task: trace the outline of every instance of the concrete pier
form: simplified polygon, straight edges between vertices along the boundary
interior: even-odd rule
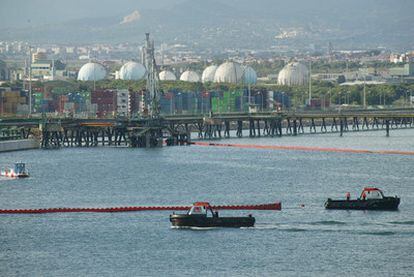
[[[20,140],[0,141],[0,152],[5,152],[23,150],[35,149],[39,149],[40,148],[40,144],[38,140],[36,139],[22,139]]]

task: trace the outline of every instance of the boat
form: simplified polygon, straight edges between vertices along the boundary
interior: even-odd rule
[[[220,217],[217,211],[213,211],[211,205],[207,202],[195,202],[186,214],[177,214],[173,213],[170,217],[170,221],[173,227],[231,227],[235,228],[248,227],[253,227],[255,222],[255,218],[251,215],[244,217]]]
[[[328,209],[363,210],[397,210],[400,203],[400,198],[396,196],[395,197],[389,196],[384,196],[383,192],[379,188],[368,187],[363,189],[359,198],[357,199],[351,199],[348,192],[345,200],[333,200],[329,198],[325,203],[325,208]]]
[[[15,163],[13,168],[8,168],[1,169],[0,173],[0,177],[1,176],[12,178],[24,178],[29,177],[29,174],[26,168],[25,163],[20,162],[16,162],[18,163]]]

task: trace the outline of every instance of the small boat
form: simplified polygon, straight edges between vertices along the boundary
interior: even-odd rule
[[[9,168],[1,169],[0,173],[0,177],[1,176],[12,178],[24,178],[29,177],[29,174],[26,168],[25,163],[19,162],[18,162],[14,164],[14,168]]]
[[[377,188],[368,187],[364,189],[358,199],[351,199],[348,192],[345,200],[333,200],[329,198],[325,203],[325,209],[340,209],[371,210],[397,210],[400,202],[400,198],[396,196],[394,197],[389,196],[385,196],[381,190]]]
[[[253,227],[255,222],[255,218],[250,215],[246,217],[220,217],[217,211],[213,211],[211,205],[207,202],[195,202],[186,214],[174,214],[170,215],[170,221],[174,227],[231,227],[235,228],[246,227]]]

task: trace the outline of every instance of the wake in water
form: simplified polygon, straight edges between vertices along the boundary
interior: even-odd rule
[[[340,221],[329,220],[327,221],[321,221],[311,222],[308,224],[313,225],[345,225],[348,223]]]
[[[414,225],[414,221],[393,221],[389,222],[390,224],[401,225]]]
[[[350,223],[339,221],[322,221],[282,224],[265,224],[267,223],[258,224],[252,228],[246,228],[252,230],[260,230],[267,231],[271,230],[285,232],[297,232],[334,233],[339,233],[359,235],[385,236],[398,235],[414,235],[414,229],[412,228],[391,227],[389,225],[381,223],[368,223],[366,224]],[[394,222],[394,224],[400,225],[404,224],[410,226],[414,225],[414,221],[404,221],[400,222]]]
[[[414,155],[414,151],[409,151],[387,150],[377,150],[355,149],[346,148],[322,147],[296,146],[268,145],[244,144],[235,144],[217,143],[197,142],[193,142],[191,143],[200,146],[228,147],[244,148],[249,149],[257,149],[280,150],[302,151],[331,152],[353,153],[362,154],[374,154],[397,155],[410,155],[408,156]]]

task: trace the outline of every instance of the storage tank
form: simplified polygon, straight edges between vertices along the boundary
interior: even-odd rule
[[[241,65],[237,63],[233,62],[225,62],[218,67],[215,73],[214,80],[214,82],[219,83],[241,83],[243,80],[243,69]]]
[[[146,71],[145,67],[141,64],[136,62],[126,62],[121,68],[119,72],[119,78],[123,80],[140,80],[144,78],[145,76]]]
[[[219,66],[213,65],[211,65],[204,69],[201,79],[202,83],[211,82],[213,82],[216,71],[218,67]]]
[[[107,72],[104,66],[98,63],[94,62],[89,62],[81,67],[80,71],[79,69],[77,80],[84,81],[96,81],[101,80],[106,78]]]
[[[166,70],[159,72],[159,79],[162,81],[175,81],[176,79],[176,77],[173,72]]]
[[[195,71],[187,70],[181,74],[180,79],[181,81],[190,82],[198,82],[200,81],[200,77]]]
[[[278,79],[278,84],[281,85],[293,86],[298,85],[305,85],[308,83],[309,79],[309,71],[307,67],[301,63],[297,62],[292,62],[288,64],[279,72]]]
[[[257,74],[255,70],[252,67],[248,66],[244,66],[243,78],[243,82],[246,84],[250,84],[251,85],[256,84],[257,80]]]

